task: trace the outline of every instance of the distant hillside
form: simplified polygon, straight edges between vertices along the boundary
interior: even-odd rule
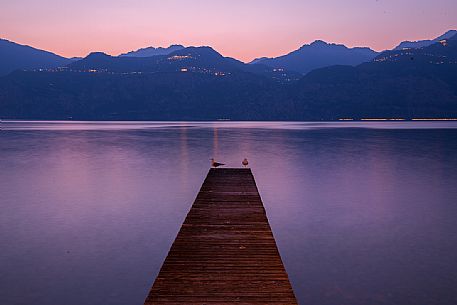
[[[157,48],[153,47],[142,48],[135,51],[131,51],[127,53],[119,55],[121,57],[148,57],[162,55],[167,55],[173,52],[184,49],[185,47],[181,45],[172,45],[166,48],[160,47]]]
[[[427,40],[413,41],[405,41],[401,42],[398,46],[393,49],[396,50],[411,49],[427,47],[431,45],[444,39],[448,39],[456,35],[457,34],[457,30],[449,30],[444,34],[434,39]]]
[[[382,117],[386,118],[457,117],[457,42],[455,38],[436,43],[426,48],[384,52],[372,62],[363,64],[356,67],[340,66],[334,66],[316,70],[310,73],[297,83],[291,91],[290,96],[299,117],[314,117],[315,113],[320,113],[321,118],[325,119],[350,118],[370,118]]]
[[[280,103],[272,103],[272,99],[280,93],[281,85],[267,78],[250,73],[235,73],[220,77],[213,74],[168,72],[139,74],[59,72],[36,72],[18,71],[0,80],[0,118],[45,119],[116,120],[214,120],[222,118],[262,120],[268,113],[271,120],[281,109]]]
[[[296,73],[290,73],[283,71],[276,71],[272,68],[262,65],[248,65],[242,62],[232,58],[224,57],[213,49],[209,47],[188,47],[171,53],[167,55],[160,55],[149,57],[115,57],[102,53],[92,53],[84,59],[74,62],[68,65],[68,69],[75,71],[109,72],[120,73],[148,73],[171,72],[189,72],[209,74],[214,74],[219,76],[223,76],[230,73],[243,72],[248,72],[283,81],[297,80],[300,76]]]
[[[457,38],[457,34],[447,39],[441,39],[437,42],[432,44],[427,47],[411,49],[407,49],[388,51],[382,53],[373,60],[376,62],[397,62],[402,63],[414,61],[414,65],[426,65],[433,64],[437,65],[442,64],[457,64],[457,54],[456,50]]]
[[[251,64],[263,64],[278,69],[285,69],[298,72],[305,74],[315,69],[335,65],[350,65],[354,66],[371,60],[376,57],[378,53],[368,48],[349,48],[343,45],[331,44],[319,40],[307,45],[301,46],[301,48],[286,55],[274,58],[262,58],[254,60]]]
[[[26,70],[43,68],[44,69],[67,65],[71,60],[57,55],[50,52],[41,50],[28,46],[17,44],[8,40],[0,39],[0,77],[19,69],[28,69]]]

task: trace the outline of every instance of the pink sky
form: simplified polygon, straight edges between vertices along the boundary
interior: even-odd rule
[[[2,2],[0,13],[0,37],[20,43],[51,51],[67,57],[84,56],[93,51],[101,51],[114,55],[148,46],[167,46],[171,44],[198,45],[210,45],[224,55],[247,61],[257,57],[282,55],[317,39],[354,46],[368,46],[376,50],[381,50],[394,47],[402,40],[416,40],[436,37],[449,29],[457,29],[457,0],[451,0],[292,0],[232,0],[228,1],[214,0],[127,0],[123,1],[109,0],[15,0]]]

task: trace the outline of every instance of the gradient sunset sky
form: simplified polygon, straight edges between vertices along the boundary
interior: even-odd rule
[[[435,37],[450,29],[457,29],[457,0],[258,0],[232,0],[228,1],[214,0],[131,0],[127,1],[105,0],[17,0],[11,1],[1,0],[0,21],[0,38],[48,50],[67,57],[84,56],[93,51],[101,51],[114,55],[148,46],[167,46],[171,44],[182,44],[189,46],[210,45],[224,55],[247,61],[257,57],[282,55],[317,39],[354,46],[368,46],[376,50],[391,48],[403,40],[417,40]]]

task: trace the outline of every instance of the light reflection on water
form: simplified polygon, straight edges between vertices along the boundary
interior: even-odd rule
[[[249,159],[286,267],[300,304],[457,304],[457,268],[457,172],[457,124],[452,122],[337,122],[331,123],[215,122],[45,122],[3,121],[0,133],[0,245],[0,304],[125,304],[138,305],[142,303],[207,172],[211,156],[236,168],[245,156]]]

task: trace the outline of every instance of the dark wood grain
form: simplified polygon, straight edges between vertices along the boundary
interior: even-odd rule
[[[211,169],[208,174],[195,201],[184,222],[154,283],[145,304],[259,304],[297,304],[294,294],[275,242],[251,169]]]

